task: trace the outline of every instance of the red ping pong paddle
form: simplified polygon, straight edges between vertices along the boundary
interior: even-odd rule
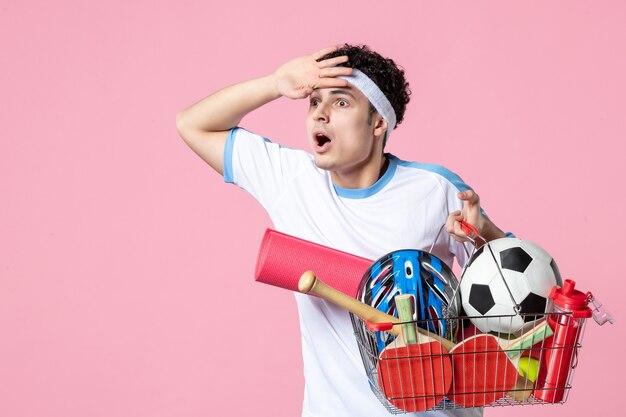
[[[449,389],[452,379],[452,369],[449,356],[438,340],[445,340],[449,345],[453,343],[435,335],[415,326],[417,343],[406,346],[400,319],[386,314],[345,294],[325,284],[308,271],[301,276],[298,285],[299,292],[315,295],[344,308],[364,320],[374,323],[396,323],[388,332],[397,335],[396,340],[381,352],[378,368],[379,383],[384,395],[395,406],[406,411],[423,411],[433,407],[442,400]]]
[[[395,303],[401,323],[401,334],[381,352],[377,366],[379,386],[389,402],[399,409],[412,412],[424,411],[432,408],[442,401],[450,387],[452,379],[452,372],[450,359],[440,343],[431,338],[416,331],[413,314],[414,300],[412,295],[404,294],[395,297]]]
[[[522,351],[544,339],[552,334],[551,329],[544,322],[517,339],[512,340],[500,339],[492,335],[486,334],[475,335],[461,342],[450,351],[453,367],[453,382],[448,397],[457,404],[466,407],[480,407],[498,400],[515,388],[518,377],[516,363]],[[498,342],[502,341],[503,346]]]

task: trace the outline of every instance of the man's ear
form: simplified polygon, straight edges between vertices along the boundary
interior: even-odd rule
[[[388,128],[388,124],[387,123],[382,117],[379,113],[376,113],[374,117],[373,124],[373,135],[376,137],[380,136],[384,136]]]

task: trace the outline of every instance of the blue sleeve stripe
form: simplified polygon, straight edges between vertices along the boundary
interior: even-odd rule
[[[442,166],[434,164],[430,164],[415,162],[410,162],[398,160],[398,165],[420,169],[435,173],[442,176],[456,187],[460,192],[465,191],[472,188],[465,184],[459,176],[446,168]],[[514,233],[510,232],[506,232],[506,237],[516,237]],[[481,206],[481,212],[484,216],[488,216],[484,209]]]
[[[402,166],[420,169],[423,170],[435,173],[447,179],[451,183],[460,191],[465,191],[472,188],[465,184],[459,176],[446,168],[440,165],[415,162],[410,162],[398,160],[398,164]]]
[[[461,192],[472,189],[472,188],[465,183],[458,175],[444,167],[440,165],[415,162],[411,162],[400,160],[398,160],[398,164],[402,166],[414,168],[432,172],[441,176],[451,183]],[[487,214],[481,206],[481,211],[483,215],[487,216]]]
[[[235,126],[235,128],[230,129],[225,145],[224,149],[223,172],[223,178],[226,183],[234,183],[233,170],[232,164],[233,150],[234,142],[236,134],[239,128]]]

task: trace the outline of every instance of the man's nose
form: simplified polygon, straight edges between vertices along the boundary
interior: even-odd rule
[[[327,122],[328,120],[328,111],[327,106],[321,103],[319,103],[314,112],[314,119],[318,121],[323,121]]]

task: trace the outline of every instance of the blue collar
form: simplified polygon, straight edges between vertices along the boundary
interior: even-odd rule
[[[389,161],[388,167],[383,175],[372,185],[366,188],[355,189],[345,188],[339,186],[333,183],[333,186],[338,196],[351,199],[361,199],[369,197],[375,194],[384,188],[394,176],[397,166],[397,158],[390,154],[385,154]]]

